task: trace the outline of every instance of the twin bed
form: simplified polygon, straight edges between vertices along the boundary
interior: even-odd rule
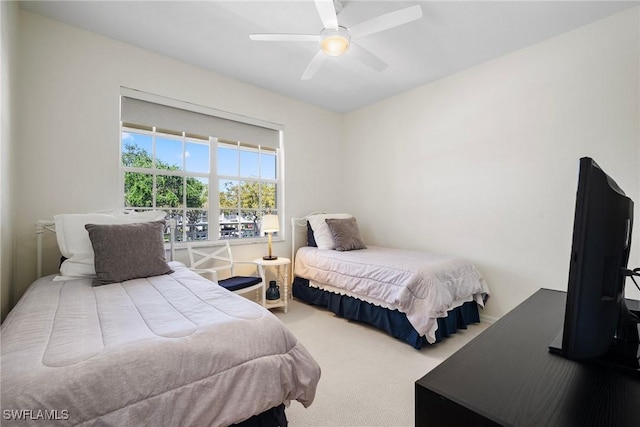
[[[65,257],[60,274],[40,278],[32,284],[2,324],[1,395],[4,425],[19,423],[39,425],[44,421],[55,421],[63,425],[188,425],[227,426],[234,425],[286,426],[284,406],[294,399],[306,406],[312,404],[320,374],[319,366],[303,346],[279,320],[263,307],[211,283],[178,262],[158,263],[159,271],[134,271],[160,251],[164,254],[162,234],[165,222],[132,214],[125,217],[57,217],[55,226],[61,251]],[[88,222],[105,224],[89,231],[96,258],[88,260],[86,251],[72,247],[84,230],[68,231],[69,226]],[[95,264],[95,272],[86,276],[73,276],[91,263]],[[131,230],[141,221],[149,221],[138,234]],[[119,242],[116,247],[99,247],[106,242]],[[131,242],[126,239],[120,231],[135,235]],[[113,261],[124,267],[108,266]],[[103,286],[96,286],[96,282],[108,282]]]
[[[295,255],[292,293],[295,298],[311,304],[324,307],[344,318],[370,324],[419,349],[424,345],[437,342],[471,323],[480,322],[478,307],[483,307],[489,295],[489,289],[482,275],[470,261],[462,258],[423,252],[393,249],[365,245],[360,236],[355,218],[348,214],[334,214],[314,213],[302,218],[292,218],[292,251]],[[297,243],[302,235],[306,243],[300,247]]]

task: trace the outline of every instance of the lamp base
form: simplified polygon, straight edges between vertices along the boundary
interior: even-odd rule
[[[263,260],[275,260],[279,257],[275,256],[267,255],[268,256],[263,256]]]

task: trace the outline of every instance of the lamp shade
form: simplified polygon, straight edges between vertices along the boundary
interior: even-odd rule
[[[265,233],[271,233],[279,231],[279,220],[277,215],[270,214],[262,216],[262,220],[261,231]]]

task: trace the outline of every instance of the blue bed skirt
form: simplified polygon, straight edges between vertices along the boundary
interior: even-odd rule
[[[429,344],[425,336],[420,336],[410,323],[405,314],[395,310],[391,310],[368,303],[349,296],[337,294],[310,287],[306,279],[295,277],[292,289],[293,296],[298,299],[310,304],[324,307],[337,315],[346,319],[362,322],[383,330],[392,336],[405,342],[417,349]],[[438,328],[436,332],[436,343],[456,332],[457,329],[466,329],[467,324],[480,323],[478,305],[472,301],[450,311],[447,317],[438,319]]]

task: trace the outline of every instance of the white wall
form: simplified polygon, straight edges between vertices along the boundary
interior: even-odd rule
[[[566,290],[579,157],[591,155],[637,204],[631,266],[640,266],[640,155],[639,61],[640,43],[638,7],[628,11],[432,83],[347,115],[345,156],[350,170],[348,209],[363,219],[361,226],[367,242],[456,254],[472,259],[486,277],[493,294],[484,314],[490,317],[500,317],[541,287]],[[640,295],[628,280],[627,295],[637,299]]]
[[[1,58],[0,109],[1,127],[0,144],[0,304],[0,316],[3,320],[12,304],[13,297],[12,286],[14,274],[13,237],[14,222],[12,212],[13,186],[12,167],[15,150],[14,128],[13,120],[14,116],[13,108],[16,95],[13,89],[16,81],[16,69],[18,30],[17,24],[18,14],[18,2],[0,2],[0,8],[1,48],[2,54]]]
[[[10,177],[19,196],[12,208],[18,297],[35,276],[33,222],[60,212],[82,212],[120,206],[118,155],[118,92],[121,85],[285,125],[286,225],[289,219],[312,210],[350,211],[359,217],[367,243],[430,250],[464,256],[473,260],[485,275],[494,294],[484,314],[498,318],[540,287],[566,289],[579,156],[592,156],[640,204],[639,18],[637,8],[538,44],[344,116],[339,115],[27,12],[19,11],[19,102],[14,115],[16,165]],[[640,265],[640,226],[636,225],[631,265]],[[261,255],[262,245],[242,247],[241,258]],[[289,254],[289,242],[275,243],[276,254]],[[48,258],[45,268],[55,271],[56,259]],[[640,293],[630,291],[627,295],[640,299]]]
[[[122,206],[119,172],[119,86],[132,88],[284,125],[284,159],[286,181],[285,226],[291,216],[303,216],[310,208],[338,209],[343,169],[332,153],[342,145],[342,116],[146,51],[21,10],[19,23],[20,75],[19,85],[20,101],[15,115],[18,141],[14,181],[19,200],[14,208],[16,245],[18,297],[35,277],[35,221],[62,212],[85,212]],[[251,259],[263,254],[266,245],[241,246],[235,255],[239,258]],[[287,256],[291,245],[287,242],[274,243],[274,253]],[[50,255],[45,264],[46,272],[56,272],[56,258]],[[51,238],[46,244],[55,251],[55,241]],[[325,185],[317,185],[319,178]]]

